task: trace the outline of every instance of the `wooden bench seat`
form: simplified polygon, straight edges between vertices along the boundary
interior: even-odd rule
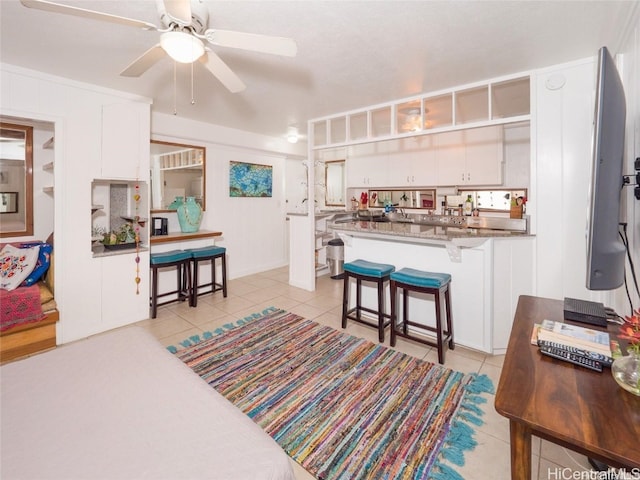
[[[0,333],[0,363],[4,363],[8,361],[50,349],[56,347],[56,324],[59,319],[59,313],[57,309],[46,313],[46,317],[40,321],[21,325]]]

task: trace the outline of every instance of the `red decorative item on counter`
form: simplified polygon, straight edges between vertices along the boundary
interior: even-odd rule
[[[363,192],[361,193],[360,202],[360,208],[365,210],[368,204],[368,194],[367,192]]]

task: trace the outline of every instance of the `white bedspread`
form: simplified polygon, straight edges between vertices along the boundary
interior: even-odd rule
[[[2,366],[0,370],[0,476],[3,480],[22,479],[218,479],[222,480],[295,479],[288,458],[274,440],[138,326],[108,333],[61,347],[49,352]]]

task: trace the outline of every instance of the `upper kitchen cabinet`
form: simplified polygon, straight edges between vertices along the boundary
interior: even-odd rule
[[[530,76],[515,76],[498,78],[494,81],[464,86],[447,91],[436,92],[416,97],[402,99],[384,104],[380,104],[311,121],[313,140],[311,144],[314,149],[381,141],[397,138],[420,136],[432,133],[492,125],[498,125],[529,120],[530,110]]]
[[[455,124],[460,125],[489,120],[489,86],[482,86],[456,92],[454,93],[455,103]]]
[[[313,123],[313,131],[312,129],[313,137],[313,145],[316,146],[325,145],[330,143],[327,134],[328,133],[327,126],[327,120],[324,120]]]
[[[362,187],[366,188],[382,186],[387,184],[388,174],[388,167],[389,147],[386,142],[379,142],[367,144],[357,145],[350,148],[348,152],[348,159],[346,163],[346,184],[350,187]]]
[[[346,117],[340,117],[329,120],[330,130],[330,139],[331,143],[338,144],[345,143],[346,139]]]
[[[436,157],[438,169],[438,185],[502,185],[503,169],[503,129],[502,125],[492,126],[441,133],[436,136]]]
[[[529,115],[530,111],[530,82],[529,77],[525,77],[507,81],[495,83],[491,85],[491,105],[492,119],[501,119]]]
[[[391,120],[392,111],[390,106],[376,109],[371,111],[370,130],[371,137],[376,138],[388,138],[392,133],[392,118]]]
[[[418,99],[396,105],[396,132],[399,134],[421,131],[424,127],[424,118],[422,108],[422,101]]]
[[[348,116],[349,120],[349,141],[356,141],[368,138],[368,112],[365,111],[351,114]]]
[[[102,119],[101,174],[102,178],[123,179],[133,180],[147,177],[149,169],[150,115],[150,104],[138,102],[127,102],[102,106]]]
[[[424,127],[425,130],[436,129],[444,127],[449,127],[453,125],[452,94],[446,94],[423,99]]]
[[[381,186],[400,187],[418,187],[436,185],[438,181],[438,170],[435,152],[435,136],[423,136],[421,137],[412,137],[386,142],[396,146],[388,153],[388,173],[387,180]]]

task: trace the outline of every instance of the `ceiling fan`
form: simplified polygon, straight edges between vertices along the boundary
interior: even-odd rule
[[[20,0],[25,7],[130,26],[160,33],[160,42],[148,50],[126,67],[119,75],[137,77],[141,75],[167,54],[177,62],[192,63],[198,60],[232,93],[239,92],[247,88],[241,79],[223,62],[221,58],[206,45],[205,41],[212,45],[235,48],[284,56],[294,57],[297,52],[297,46],[294,40],[288,38],[208,28],[209,13],[206,6],[199,0],[156,0],[161,28],[148,22],[56,3],[43,0]]]

